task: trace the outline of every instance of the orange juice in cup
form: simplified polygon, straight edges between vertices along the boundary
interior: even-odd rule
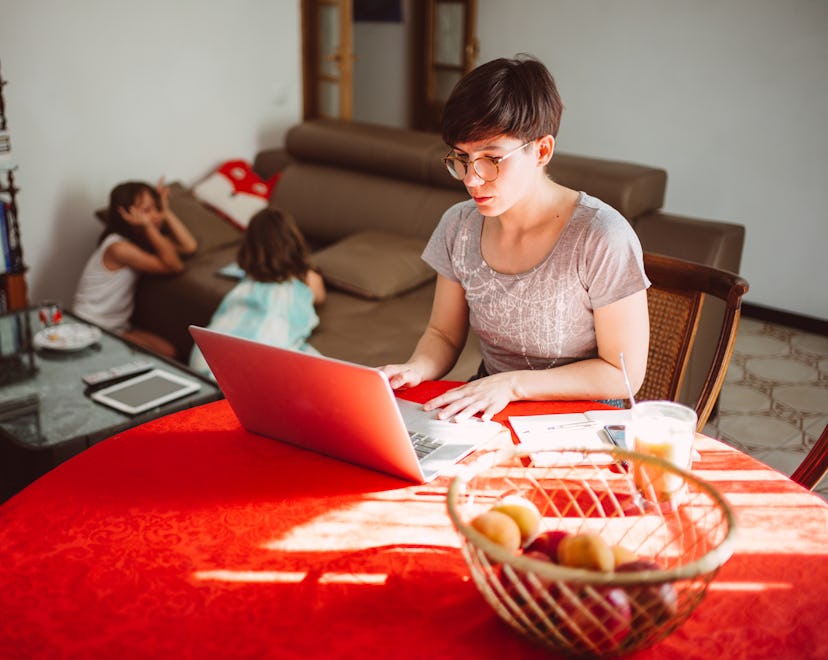
[[[690,469],[697,419],[694,410],[684,405],[668,401],[649,401],[638,403],[632,408],[630,420],[627,425],[626,434],[629,439],[633,451],[663,459],[684,470]],[[656,465],[635,461],[633,467],[633,474],[636,485],[645,498],[661,502],[676,500],[683,489],[684,481],[681,476],[667,471]]]

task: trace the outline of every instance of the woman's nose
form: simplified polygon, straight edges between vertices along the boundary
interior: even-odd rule
[[[475,169],[471,162],[467,167],[466,173],[463,178],[463,182],[467,187],[471,187],[475,185],[479,185],[485,182],[480,176]]]

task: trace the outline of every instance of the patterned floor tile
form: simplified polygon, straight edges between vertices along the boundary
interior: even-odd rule
[[[800,463],[828,423],[828,338],[753,319],[742,319],[728,372],[720,395],[717,415],[711,419],[705,429],[706,433],[744,451],[789,476]],[[828,499],[828,478],[814,489]]]

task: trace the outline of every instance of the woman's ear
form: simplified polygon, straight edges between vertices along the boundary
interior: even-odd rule
[[[555,138],[551,135],[546,135],[536,140],[537,146],[538,164],[545,167],[551,159],[554,152],[555,142]]]

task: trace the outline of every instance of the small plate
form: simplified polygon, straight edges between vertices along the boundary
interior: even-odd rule
[[[81,350],[99,341],[102,335],[101,331],[98,327],[77,323],[66,323],[45,328],[35,334],[33,342],[36,348],[45,348],[62,351],[76,351]]]

